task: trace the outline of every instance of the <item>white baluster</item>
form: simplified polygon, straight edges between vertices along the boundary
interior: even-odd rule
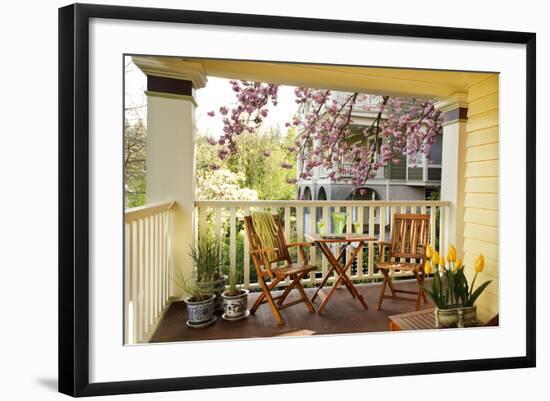
[[[143,337],[144,325],[144,316],[145,312],[144,303],[144,295],[145,261],[145,249],[144,228],[144,222],[142,218],[139,222],[139,232],[138,236],[139,242],[138,246],[139,250],[139,274],[138,283],[139,287],[138,294],[138,300],[137,317],[138,321],[137,342],[141,341]]]
[[[131,336],[131,324],[132,320],[130,315],[131,309],[131,261],[131,223],[125,223],[124,244],[124,317],[125,324],[124,327],[124,338],[125,344],[129,344],[132,341]]]
[[[325,206],[322,208],[323,212],[323,217],[322,217],[325,224],[325,230],[327,231],[330,229],[334,230],[333,229],[331,224],[330,223],[330,216],[329,207]],[[323,255],[322,262],[322,271],[323,277],[327,274],[328,268],[328,260]]]
[[[303,207],[301,206],[297,206],[296,209],[297,234],[297,241],[299,242],[303,242],[304,240],[304,218]],[[298,263],[303,265],[306,261],[302,260],[302,258],[300,254],[300,252],[298,252]]]
[[[138,322],[139,318],[138,309],[139,299],[138,301],[139,293],[139,268],[138,251],[139,247],[138,236],[139,226],[137,222],[131,222],[131,249],[130,253],[131,279],[132,280],[131,287],[131,293],[132,311],[131,316],[132,320],[129,324],[131,325],[132,329],[131,343],[136,343],[138,340]]]
[[[346,213],[346,231],[347,235],[352,233],[352,223],[353,217],[352,208],[351,206],[347,206],[343,208],[345,213]],[[352,251],[352,248],[348,246],[346,250],[346,263],[350,260]],[[347,272],[348,277],[352,277],[352,269],[350,268]]]
[[[313,235],[317,232],[316,222],[316,216],[317,206],[310,206],[310,234]],[[316,265],[317,261],[317,254],[315,244],[309,248],[310,250],[310,262],[309,260],[310,265]],[[315,278],[316,272],[312,271],[309,276],[310,280],[310,284],[314,284],[316,277]]]
[[[368,276],[373,278],[374,272],[374,242],[369,240],[368,245],[369,252],[368,259]],[[368,233],[369,237],[374,237],[375,233],[375,223],[374,219],[375,211],[375,207],[370,205],[368,209],[369,211],[369,218]]]
[[[229,228],[230,232],[229,231],[230,237],[230,272],[235,274],[236,268],[236,247],[237,249],[236,242],[236,210],[233,206],[230,210],[230,224]]]
[[[244,240],[243,263],[243,273],[244,287],[248,289],[250,286],[250,265],[249,244],[248,237],[245,231]],[[244,210],[244,215],[249,217],[250,213],[250,208],[246,207]]]
[[[357,255],[357,274],[358,278],[362,278],[364,274],[363,273],[363,256],[364,250],[365,249],[361,248]],[[357,221],[360,223],[361,229],[360,233],[363,234],[364,220],[364,207],[362,206],[358,206],[357,209]]]
[[[379,240],[385,242],[386,240],[386,220],[387,212],[386,207],[382,206],[381,208],[380,206],[380,219],[379,223],[380,227],[379,234]],[[381,260],[382,255],[378,255],[379,261]],[[373,277],[375,276],[374,269],[373,270]],[[380,273],[376,274],[380,276]]]
[[[153,271],[154,265],[152,248],[152,226],[151,222],[153,218],[149,217],[145,219],[146,221],[146,237],[147,243],[146,247],[147,257],[147,279],[146,296],[147,318],[146,322],[145,333],[148,333],[151,326],[153,322],[153,298],[152,294],[153,290]]]
[[[435,249],[436,243],[436,221],[437,209],[434,205],[430,206],[430,243]]]
[[[440,222],[439,245],[440,251],[446,251],[448,247],[447,240],[445,234],[445,216],[446,208],[444,207],[439,207],[440,213],[440,217],[439,224]]]

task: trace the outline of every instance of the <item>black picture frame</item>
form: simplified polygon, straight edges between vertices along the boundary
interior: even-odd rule
[[[74,4],[59,9],[59,294],[59,391],[72,396],[87,396],[227,387],[396,376],[534,367],[536,363],[536,175],[536,33],[424,26],[258,15],[98,5]],[[89,194],[88,68],[89,54],[89,23],[92,18],[168,22],[240,27],[294,30],[460,40],[523,44],[526,48],[526,149],[527,153],[526,178],[526,352],[525,356],[518,357],[339,368],[160,379],[94,383],[89,380]]]

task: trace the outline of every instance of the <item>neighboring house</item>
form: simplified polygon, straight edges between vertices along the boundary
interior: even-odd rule
[[[348,163],[344,163],[344,174],[337,174],[335,181],[331,180],[326,169],[322,167],[315,168],[312,177],[304,179],[298,178],[297,185],[297,199],[306,200],[420,200],[429,199],[433,190],[441,186],[442,135],[440,133],[432,146],[429,156],[419,155],[414,162],[406,156],[401,157],[398,163],[391,163],[387,166],[379,169],[375,178],[368,180],[365,185],[354,192],[350,174],[346,172]],[[377,114],[377,106],[381,100],[381,96],[367,95],[365,99],[355,104],[352,113],[352,130],[360,133],[366,126],[370,126]],[[342,103],[349,93],[336,91],[335,96]],[[370,106],[374,106],[372,111],[365,111]]]

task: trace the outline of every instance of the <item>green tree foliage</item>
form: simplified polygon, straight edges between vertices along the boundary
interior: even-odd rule
[[[200,199],[250,199],[249,197],[241,198],[234,196],[230,198],[222,195],[223,189],[219,187],[220,193],[211,188],[213,177],[219,176],[238,185],[242,189],[257,191],[258,200],[285,200],[296,199],[296,187],[293,181],[296,177],[295,158],[291,134],[284,136],[277,130],[258,134],[242,134],[236,139],[237,153],[222,161],[218,158],[216,149],[208,144],[206,138],[200,135],[197,137],[196,162],[197,190],[201,194]],[[290,168],[281,167],[286,163]],[[250,193],[240,191],[245,195],[250,195]],[[230,192],[237,195],[234,189]]]

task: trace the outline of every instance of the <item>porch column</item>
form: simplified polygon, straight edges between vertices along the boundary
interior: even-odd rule
[[[147,133],[146,166],[146,200],[148,204],[175,200],[174,211],[171,275],[173,278],[180,269],[187,278],[191,273],[194,265],[188,254],[194,239],[194,211],[195,189],[194,151],[195,139],[195,109],[197,105],[195,98],[195,90],[205,86],[206,78],[200,71],[179,69],[176,74],[172,71],[147,64],[149,60],[134,57],[134,62],[147,76]],[[170,288],[170,297],[179,298],[182,294],[181,290],[171,279]]]
[[[459,252],[463,254],[464,234],[464,196],[466,153],[466,126],[468,107],[466,93],[456,93],[436,103],[436,108],[443,113],[442,169],[441,174],[441,200],[451,201],[450,209],[446,211],[444,219],[441,223],[445,229],[443,233],[444,237],[439,250],[447,251],[450,244],[454,244]]]

